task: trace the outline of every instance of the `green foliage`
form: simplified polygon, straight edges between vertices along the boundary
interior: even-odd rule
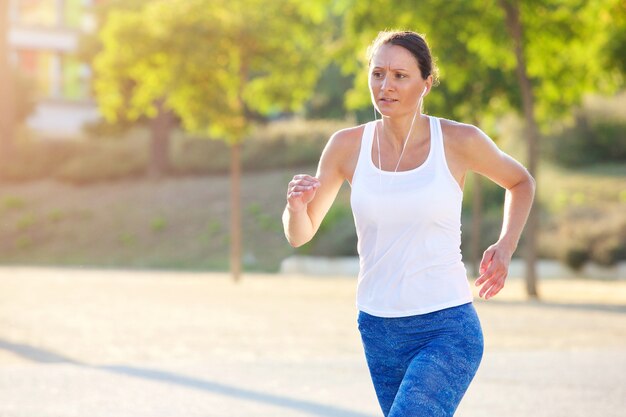
[[[619,206],[613,209],[583,207],[573,208],[555,220],[555,224],[552,225],[552,231],[548,234],[550,242],[556,249],[556,255],[565,263],[576,270],[581,269],[588,260],[604,266],[612,266],[621,261],[626,261],[626,219],[623,215],[623,206]]]
[[[484,177],[481,176],[481,182],[482,186],[481,190],[482,204],[482,211],[488,213],[495,213],[501,217],[502,213],[505,194],[505,189]],[[475,185],[473,175],[468,175],[465,184],[463,192],[463,211],[470,213],[473,209],[473,198]]]
[[[295,0],[279,0],[268,2],[260,0],[190,0],[183,2],[164,0],[132,2],[131,7],[110,10],[100,33],[102,49],[94,59],[96,75],[95,90],[101,110],[108,120],[150,118],[156,114],[155,102],[160,100],[179,117],[186,130],[207,133],[212,137],[240,140],[249,128],[250,115],[254,113],[269,114],[281,110],[293,111],[300,108],[315,83],[321,62],[315,54],[324,33],[324,26],[320,24],[326,13],[319,5],[307,5]]]
[[[62,181],[75,184],[86,184],[101,181],[116,180],[141,175],[145,171],[146,161],[130,149],[119,147],[101,147],[97,152],[83,152],[81,157],[73,158],[60,167],[55,172],[55,177]]]
[[[349,90],[353,82],[353,76],[342,74],[337,64],[333,62],[323,70],[311,97],[308,100],[304,112],[307,119],[345,119],[347,115],[347,111],[345,107],[344,98],[345,91]]]
[[[372,107],[368,94],[365,49],[382,27],[408,29],[424,33],[438,60],[442,82],[426,99],[426,110],[471,122],[489,115],[497,115],[511,108],[521,109],[520,92],[515,78],[516,62],[512,41],[505,24],[505,17],[499,1],[464,0],[451,2],[439,0],[421,1],[384,0],[373,3],[344,0],[336,10],[344,14],[345,23],[340,56],[343,70],[355,74],[355,88],[345,97],[350,108]],[[536,108],[535,115],[545,128],[549,128],[556,117],[567,116],[572,106],[579,102],[583,95],[592,92],[612,93],[624,82],[623,73],[614,61],[609,62],[606,49],[618,50],[613,36],[625,33],[624,5],[622,0],[604,0],[589,2],[578,0],[550,0],[546,1],[520,2],[521,20],[524,27],[524,51],[528,74],[532,81]]]
[[[246,212],[249,218],[253,219],[254,223],[258,227],[262,230],[268,232],[273,232],[280,233],[282,230],[282,224],[280,219],[265,212],[262,208],[259,203],[252,203],[246,208]]]
[[[120,138],[105,137],[77,142],[53,142],[37,141],[19,144],[15,158],[8,164],[0,166],[0,178],[13,181],[22,181],[51,178],[75,184],[83,184],[142,176],[146,169],[148,158],[146,146],[147,132],[139,128],[128,129]],[[254,129],[244,142],[242,152],[243,166],[246,171],[255,171],[275,169],[286,167],[298,168],[317,164],[323,148],[332,134],[351,123],[346,121],[317,121],[290,120],[276,122]],[[229,146],[224,142],[177,134],[171,144],[173,175],[203,174],[228,174],[231,152]]]
[[[554,161],[565,166],[574,167],[593,164],[601,162],[626,162],[626,121],[591,120],[583,114],[578,116],[574,125],[547,139],[546,154]]]
[[[274,169],[282,167],[291,167],[296,168],[308,165],[316,165],[323,149],[331,135],[338,130],[346,126],[349,122],[292,120],[288,121],[273,122],[267,125],[256,129],[247,137],[242,146],[242,164],[245,171],[252,171]],[[220,142],[191,137],[182,137],[176,139],[173,144],[173,165],[176,172],[181,173],[227,173],[229,169],[230,155],[229,147]]]
[[[618,262],[626,259],[626,227],[624,227],[616,234],[610,235],[603,239],[598,239],[593,247],[591,251],[591,259],[600,265],[609,267],[614,265]]]
[[[568,246],[563,252],[563,262],[572,269],[576,271],[580,271],[590,258],[589,250],[585,247],[579,246]]]
[[[351,210],[349,206],[336,201],[324,219],[315,237],[308,243],[295,250],[300,254],[315,256],[337,257],[346,256],[357,256],[357,241],[356,230]]]

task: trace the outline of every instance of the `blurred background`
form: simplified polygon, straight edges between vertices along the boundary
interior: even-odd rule
[[[505,151],[527,166],[538,182],[536,201],[503,291],[487,303],[474,294],[487,348],[480,371],[456,414],[468,417],[489,416],[526,417],[621,416],[626,405],[626,101],[626,0],[0,0],[0,399],[1,417],[147,416],[370,417],[381,415],[363,354],[355,318],[356,236],[346,183],[313,241],[295,250],[285,240],[281,221],[288,181],[297,173],[315,174],[321,151],[334,131],[373,119],[367,84],[366,48],[381,29],[409,29],[425,34],[438,63],[441,81],[425,99],[425,112],[479,126]],[[471,281],[482,252],[500,236],[505,190],[479,176],[468,176],[464,190],[462,246]]]
[[[283,237],[281,219],[287,182],[297,173],[314,174],[321,150],[333,131],[372,119],[365,56],[366,47],[382,28],[403,28],[425,33],[439,66],[441,82],[425,100],[426,113],[479,125],[501,148],[529,167],[538,182],[538,202],[517,255],[531,262],[550,259],[575,271],[592,264],[612,268],[626,260],[626,2],[619,0],[474,1],[236,0],[5,0],[0,2],[0,263],[7,265],[42,265],[197,270],[278,272],[282,261],[294,255],[334,257],[356,255],[356,238],[349,202],[349,187],[346,183],[314,241],[298,249],[291,248]],[[500,235],[504,190],[491,182],[469,177],[464,194],[463,247],[465,261],[471,263]]]

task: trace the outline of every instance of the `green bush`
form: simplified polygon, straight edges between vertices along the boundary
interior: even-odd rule
[[[138,154],[128,147],[116,146],[99,146],[92,144],[83,148],[82,152],[77,152],[75,157],[65,163],[55,171],[54,177],[62,181],[77,184],[86,184],[101,181],[114,180],[141,175],[146,171],[146,161],[143,155]]]
[[[78,152],[79,145],[74,142],[59,141],[61,142],[22,142],[16,144],[15,154],[9,162],[0,166],[0,178],[12,181],[26,181],[53,176],[57,169],[71,159],[75,157]]]
[[[576,271],[580,271],[590,258],[589,248],[581,246],[570,246],[565,248],[563,252],[563,257],[562,261],[568,266]]]
[[[344,256],[358,256],[356,230],[351,210],[349,206],[336,202],[331,208],[324,219],[315,237],[308,243],[295,250],[298,254],[314,256],[339,257]]]
[[[93,139],[78,141],[25,141],[17,147],[16,154],[11,163],[0,166],[0,179],[12,181],[22,181],[46,178],[55,178],[77,184],[84,184],[97,181],[126,178],[146,173],[150,145],[149,134],[144,128],[101,124],[89,127]],[[316,165],[319,160],[322,150],[332,134],[346,126],[349,122],[290,120],[273,122],[257,129],[244,140],[242,148],[242,163],[244,171],[253,171]],[[170,147],[170,161],[173,175],[197,174],[228,174],[230,167],[231,149],[224,141],[189,136],[176,131],[172,136]]]
[[[294,168],[307,165],[316,165],[319,160],[322,151],[330,136],[336,131],[346,127],[347,122],[331,121],[309,121],[297,120],[277,121],[260,127],[253,132],[242,143],[242,161],[243,169],[250,172],[261,170],[290,167]],[[228,173],[230,165],[231,151],[230,147],[222,141],[205,138],[198,138],[181,136],[174,139],[172,145],[172,159],[174,171],[179,174],[221,174]]]
[[[572,209],[559,219],[554,229],[550,234],[550,242],[558,247],[556,252],[562,261],[575,270],[581,269],[588,260],[604,266],[612,266],[621,261],[626,261],[626,221],[619,207],[612,210],[607,210],[587,207],[583,208]]]
[[[582,166],[602,162],[626,162],[626,122],[614,120],[594,120],[584,115],[578,115],[575,125],[565,129],[558,134],[547,138],[545,150],[548,157],[563,166],[572,167]]]
[[[178,174],[227,174],[229,171],[231,154],[228,145],[222,141],[208,139],[184,137],[180,137],[173,140],[171,148],[171,162],[174,172]]]
[[[605,237],[601,239],[596,239],[591,248],[590,259],[601,265],[609,267],[614,265],[620,261],[626,260],[626,233],[624,229],[620,233]]]

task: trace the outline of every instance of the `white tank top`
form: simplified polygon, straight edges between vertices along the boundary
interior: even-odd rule
[[[358,249],[360,264],[357,288],[357,308],[369,314],[382,317],[399,317],[427,313],[471,302],[472,296],[461,254],[461,211],[463,192],[449,170],[445,157],[441,126],[438,118],[430,116],[430,148],[428,156],[423,164],[413,170],[394,172],[380,170],[371,160],[375,121],[367,123],[363,133],[358,161],[352,180],[351,203],[358,239]]]

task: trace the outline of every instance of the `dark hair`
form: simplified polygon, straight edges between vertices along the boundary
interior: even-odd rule
[[[431,55],[429,47],[424,36],[412,31],[381,31],[376,38],[368,48],[368,66],[374,54],[382,45],[389,44],[400,46],[406,49],[413,55],[417,62],[422,78],[425,79],[432,74],[434,84],[438,83],[438,70],[434,61]]]

